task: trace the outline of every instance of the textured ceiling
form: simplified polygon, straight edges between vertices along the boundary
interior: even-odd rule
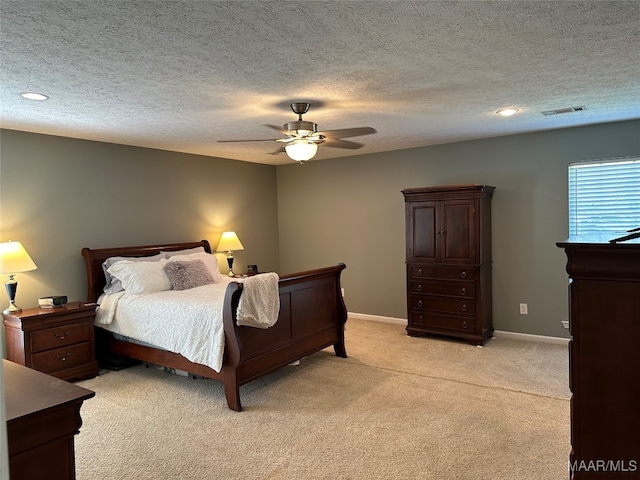
[[[348,139],[366,144],[359,151],[320,147],[316,160],[596,123],[640,118],[640,1],[138,1],[62,1],[2,0],[0,4],[0,125],[4,128],[170,150],[269,164],[291,163],[285,155],[270,155],[278,146],[273,142],[221,143],[217,140],[276,138],[279,134],[264,124],[280,125],[297,119],[288,106],[293,101],[309,101],[313,105],[305,120],[316,122],[321,130],[371,126],[379,133]],[[541,111],[584,105],[585,111],[549,116]],[[44,102],[26,101],[19,94],[33,90],[51,96]],[[508,119],[496,115],[495,110],[512,105],[521,111]]]

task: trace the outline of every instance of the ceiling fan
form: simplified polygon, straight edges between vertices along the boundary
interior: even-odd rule
[[[285,152],[291,159],[302,163],[314,157],[320,144],[328,147],[348,149],[360,149],[364,144],[345,140],[343,138],[366,135],[376,133],[375,129],[371,127],[364,127],[321,131],[317,132],[317,124],[303,120],[302,115],[307,113],[310,107],[310,103],[290,103],[291,109],[298,116],[298,120],[286,123],[282,128],[272,125],[264,125],[283,134],[285,138],[267,139],[235,140],[221,140],[217,142],[242,142],[265,141],[274,141],[282,145],[272,154],[277,154]]]

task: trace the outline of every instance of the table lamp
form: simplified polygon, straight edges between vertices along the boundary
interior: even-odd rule
[[[5,285],[10,302],[9,307],[2,312],[6,314],[12,314],[21,312],[23,310],[15,305],[15,299],[17,288],[17,282],[15,278],[16,273],[35,270],[37,267],[20,242],[15,242],[10,241],[0,243],[0,274],[8,274],[9,278]]]
[[[232,270],[234,258],[231,252],[236,251],[244,250],[244,248],[234,231],[228,231],[223,233],[220,240],[217,248],[217,252],[227,252],[227,262],[229,267],[229,271],[228,276],[233,277],[234,275]]]

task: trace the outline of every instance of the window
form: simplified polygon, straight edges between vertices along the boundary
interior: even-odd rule
[[[570,236],[594,233],[605,233],[622,234],[628,230],[640,227],[640,158],[626,158],[620,159],[574,163],[569,164],[569,232]]]

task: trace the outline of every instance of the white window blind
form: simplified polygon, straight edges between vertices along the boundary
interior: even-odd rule
[[[621,234],[631,229],[640,227],[640,158],[627,158],[603,161],[573,163],[569,164],[569,232],[570,236],[594,233],[604,233]]]

